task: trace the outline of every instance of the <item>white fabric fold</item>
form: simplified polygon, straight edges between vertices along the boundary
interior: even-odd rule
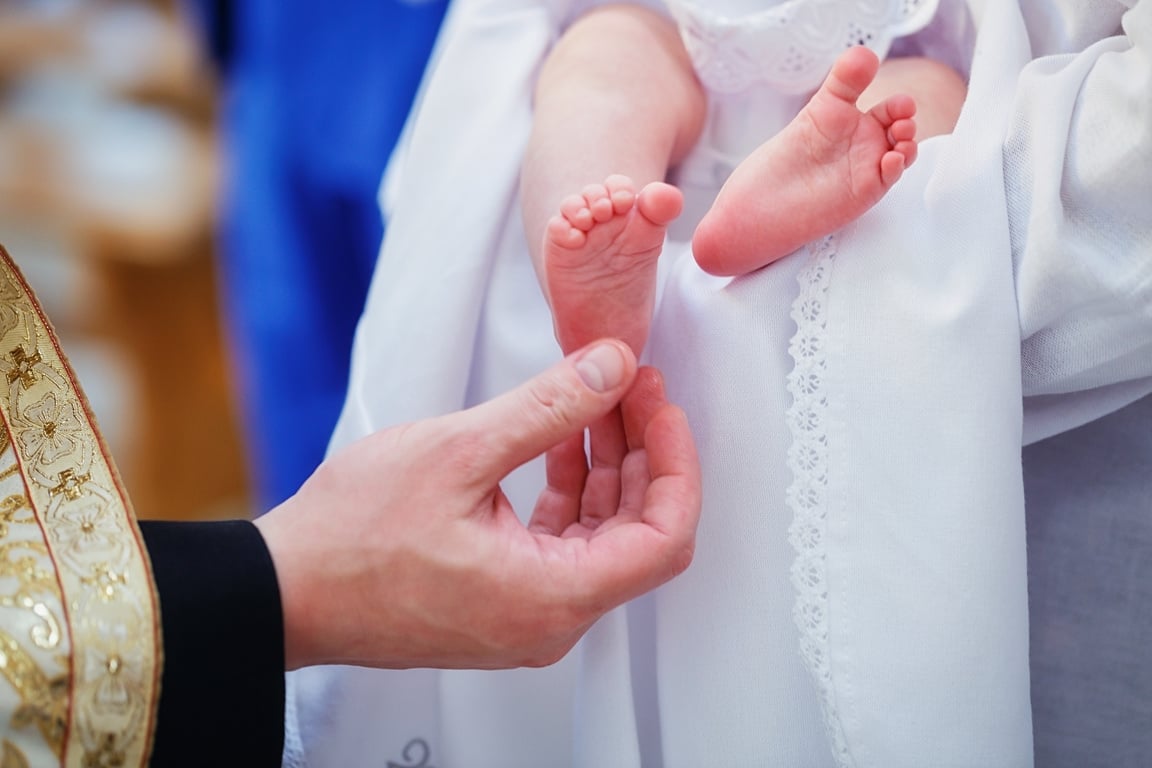
[[[970,95],[954,135],[924,144],[922,158],[881,204],[840,235],[827,304],[828,359],[826,389],[829,406],[827,514],[827,615],[832,712],[845,736],[844,766],[1024,766],[1031,765],[1026,562],[1019,452],[1022,426],[1018,329],[1000,148],[1013,94],[1014,73],[1028,61],[1029,51],[1018,9],[1006,4],[988,9],[978,46],[988,54],[974,61]]]
[[[1121,390],[1134,399],[1152,390],[1152,146],[1152,7],[1147,3],[1112,3],[1099,8],[1090,22],[1095,27],[1110,22],[1113,34],[1091,43],[1082,51],[1069,51],[1065,37],[1075,37],[1066,18],[1049,55],[1031,62],[1020,75],[1010,129],[1004,148],[1005,176],[1020,313],[1025,396],[1048,396],[1041,425],[1028,429],[1032,440],[1083,424],[1095,403],[1107,409],[1125,405],[1116,398]],[[1050,396],[1062,396],[1068,410],[1067,422],[1054,419]]]

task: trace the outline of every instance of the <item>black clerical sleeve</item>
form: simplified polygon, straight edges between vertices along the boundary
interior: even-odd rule
[[[256,768],[280,766],[284,734],[284,641],[280,596],[272,559],[257,528],[247,521],[198,523],[141,521],[140,526],[151,561],[159,596],[164,656],[156,732],[151,764],[156,768],[183,766],[210,766]]]

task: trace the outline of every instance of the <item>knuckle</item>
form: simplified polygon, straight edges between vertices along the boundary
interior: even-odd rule
[[[525,411],[532,413],[541,426],[561,424],[568,423],[578,408],[579,396],[569,388],[564,388],[550,378],[534,383],[526,389],[525,396],[527,400]]]
[[[669,561],[670,577],[676,577],[683,573],[690,566],[694,557],[695,543],[690,541],[672,553]]]
[[[534,659],[533,666],[538,668],[550,666],[558,662],[566,656],[572,645],[567,645],[561,648],[555,648]]]
[[[560,661],[575,643],[566,643],[561,645],[544,648],[536,648],[518,660],[517,666],[529,668],[541,668],[550,666]]]

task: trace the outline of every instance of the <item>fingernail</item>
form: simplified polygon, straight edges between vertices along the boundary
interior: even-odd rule
[[[589,350],[575,363],[575,367],[581,378],[588,387],[597,392],[605,392],[615,388],[622,383],[625,373],[625,362],[620,351],[615,345],[608,343],[602,343]]]

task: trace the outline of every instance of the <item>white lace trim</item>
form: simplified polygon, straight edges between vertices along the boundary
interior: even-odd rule
[[[791,580],[796,591],[793,616],[800,633],[800,652],[816,684],[830,744],[839,768],[853,766],[837,711],[831,676],[828,630],[828,596],[825,539],[827,532],[828,436],[826,422],[828,403],[825,381],[827,366],[826,351],[827,297],[835,255],[835,237],[829,236],[808,247],[810,262],[799,274],[800,293],[792,305],[791,316],[798,328],[788,347],[795,366],[786,380],[793,401],[787,413],[787,423],[792,437],[787,460],[794,479],[787,492],[787,502],[794,516],[789,531],[789,540],[796,553],[791,572]]]
[[[676,21],[700,79],[709,90],[719,93],[737,93],[757,84],[767,84],[785,93],[800,94],[816,89],[839,54],[848,47],[865,44],[883,58],[894,39],[923,29],[935,14],[939,0],[787,0],[773,4],[766,0],[761,5],[771,6],[750,12],[726,13],[716,7],[726,5],[715,0],[665,0]],[[741,7],[750,5],[749,0],[742,0]]]

